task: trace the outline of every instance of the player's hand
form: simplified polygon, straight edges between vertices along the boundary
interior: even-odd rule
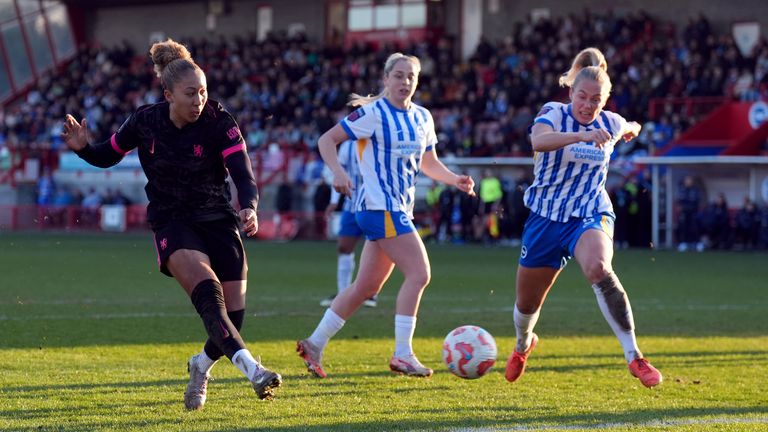
[[[82,150],[84,148],[88,145],[87,128],[86,119],[82,119],[79,124],[72,115],[67,114],[65,118],[63,130],[61,134],[61,137],[66,144],[71,150],[76,151]]]
[[[641,130],[642,126],[638,123],[633,121],[627,124],[627,129],[622,136],[622,137],[627,143],[633,139],[638,136]]]
[[[353,188],[351,180],[345,171],[343,171],[338,173],[334,174],[333,187],[338,193],[346,195],[347,197],[351,197],[352,190]]]
[[[254,235],[258,232],[258,223],[257,214],[255,210],[248,208],[240,210],[239,214],[243,228],[243,230],[248,237],[252,237]]]
[[[597,148],[602,148],[606,143],[610,141],[612,137],[610,133],[603,129],[594,129],[594,130],[582,132],[582,141],[587,142],[593,142]]]
[[[466,193],[471,196],[475,196],[476,195],[474,190],[475,182],[470,176],[466,175],[459,175],[456,182],[455,186],[460,190]]]
[[[335,203],[329,203],[326,208],[324,214],[326,220],[330,220],[334,211],[336,210],[337,204]]]

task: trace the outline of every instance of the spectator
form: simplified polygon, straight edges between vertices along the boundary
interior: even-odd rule
[[[745,198],[743,207],[736,213],[736,236],[738,244],[745,250],[752,250],[756,248],[759,243],[761,223],[761,213],[753,201],[748,198]]]
[[[452,217],[453,219],[454,204],[456,197],[453,188],[443,187],[439,194],[437,205],[437,211],[439,215],[436,230],[437,238],[439,242],[443,242],[453,240],[454,235]]]
[[[723,249],[730,248],[731,226],[730,216],[726,198],[723,193],[719,193],[713,202],[704,209],[701,219],[702,235],[702,241],[705,246],[715,249]]]
[[[699,239],[699,230],[697,216],[699,209],[702,196],[702,192],[691,175],[685,175],[677,196],[678,212],[677,222],[678,238],[678,251],[682,252],[686,251],[691,247],[696,246],[698,250],[703,250],[703,243],[695,244]]]
[[[38,179],[37,186],[37,204],[41,206],[46,206],[52,204],[57,192],[56,184],[51,173],[50,169],[46,168],[43,175]]]
[[[485,227],[484,238],[485,242],[495,242],[499,237],[499,213],[501,200],[503,197],[503,189],[499,180],[490,169],[485,169],[480,184],[480,191],[479,196],[482,203],[482,208]]]
[[[82,208],[82,220],[85,226],[92,226],[97,224],[99,220],[99,210],[103,201],[103,197],[95,188],[91,187],[88,193],[84,196],[81,204]]]

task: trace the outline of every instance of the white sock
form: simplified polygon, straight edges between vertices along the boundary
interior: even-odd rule
[[[206,353],[204,349],[196,357],[196,366],[200,372],[208,374],[217,361],[218,360],[212,360]]]
[[[337,273],[337,292],[340,293],[346,288],[351,285],[353,273],[355,268],[355,253],[354,252],[347,254],[338,254]]]
[[[415,329],[417,317],[397,314],[395,317],[395,357],[406,357],[414,354],[412,346],[412,340]]]
[[[234,354],[232,358],[232,363],[250,380],[252,379],[255,372],[261,368],[261,366],[247,349],[241,349]]]
[[[530,345],[532,338],[532,332],[538,320],[540,313],[540,308],[531,314],[525,314],[520,312],[516,304],[515,305],[513,315],[516,330],[517,342],[516,351],[523,353],[527,350]]]
[[[593,284],[592,287],[596,295],[598,304],[603,315],[621,344],[627,363],[629,363],[635,359],[643,356],[637,344],[634,328],[634,324],[632,312],[628,299],[625,298],[626,304],[627,318],[630,325],[630,329],[626,330],[619,324],[612,314],[601,289],[597,284]]]
[[[344,326],[345,320],[340,317],[330,308],[328,308],[325,313],[314,332],[312,334],[308,339],[308,341],[317,347],[322,351],[325,347],[330,339]]]

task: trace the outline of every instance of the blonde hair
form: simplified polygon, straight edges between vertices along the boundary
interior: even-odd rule
[[[600,84],[606,89],[606,93],[610,93],[612,85],[607,72],[607,62],[602,52],[598,48],[591,47],[583,50],[577,54],[573,61],[571,68],[559,78],[559,86],[572,88],[583,79],[590,79]]]
[[[154,43],[151,47],[149,52],[154,65],[154,70],[161,82],[164,89],[171,91],[175,83],[180,81],[184,75],[191,71],[201,70],[199,66],[193,60],[190,53],[185,46],[169,38],[166,41]]]
[[[417,76],[420,71],[421,66],[418,58],[417,57],[396,52],[390,55],[385,62],[384,71],[384,76],[388,75],[399,61],[403,60],[410,61],[415,66]],[[347,105],[355,107],[367,104],[387,96],[387,92],[386,88],[378,94],[365,96],[354,93],[350,94],[350,99]]]

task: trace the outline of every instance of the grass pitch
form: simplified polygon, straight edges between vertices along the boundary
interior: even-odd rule
[[[619,345],[601,315],[591,290],[572,261],[546,300],[537,330],[542,342],[530,359],[526,375],[514,385],[504,382],[503,365],[515,342],[512,315],[517,249],[472,246],[428,245],[434,276],[423,298],[414,345],[423,362],[437,371],[432,379],[413,379],[390,374],[387,363],[393,348],[393,304],[401,278],[396,272],[386,286],[376,309],[361,309],[329,345],[324,360],[329,379],[310,379],[294,351],[295,340],[309,335],[323,314],[317,301],[335,291],[335,246],[331,243],[277,243],[246,242],[250,266],[248,309],[242,334],[252,352],[284,377],[284,385],[273,402],[258,401],[246,380],[225,360],[216,365],[205,410],[185,412],[181,398],[187,381],[186,359],[201,348],[205,332],[190,302],[173,280],[157,272],[150,235],[0,234],[0,431],[186,431],[421,430],[464,431],[571,430],[768,431],[768,255],[739,253],[680,254],[666,251],[619,251],[613,263],[632,300],[640,347],[665,376],[664,384],[649,391],[627,372]],[[470,382],[452,376],[441,364],[441,342],[448,330],[467,323],[480,325],[493,334],[500,350],[497,365],[488,376]]]

